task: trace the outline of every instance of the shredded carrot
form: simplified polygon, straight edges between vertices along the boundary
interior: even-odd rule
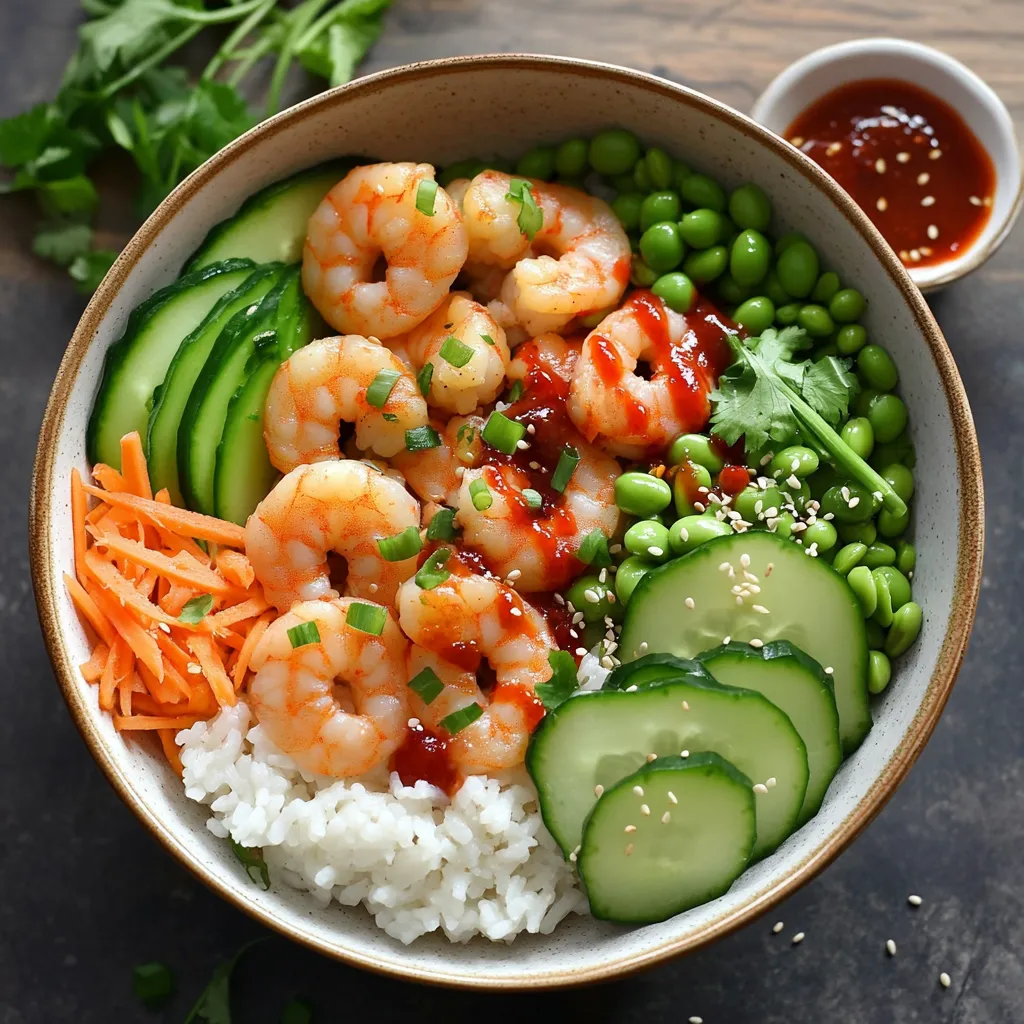
[[[66,573],[62,575],[69,595],[79,611],[103,642],[110,646],[116,634],[113,626],[78,580],[71,577]]]
[[[121,678],[118,683],[119,708],[122,715],[128,715],[132,714],[133,708],[133,689],[134,677]]]
[[[198,660],[204,675],[219,703],[223,705],[234,705],[237,699],[232,683],[225,670],[222,659],[211,637],[196,634],[187,638],[186,643]]]
[[[217,568],[225,578],[243,589],[248,589],[253,583],[255,579],[255,573],[249,559],[240,552],[229,549],[218,551],[215,562]]]
[[[85,520],[87,512],[87,497],[83,488],[81,477],[77,469],[73,468],[71,472],[71,505],[74,545],[74,556],[76,575],[80,577],[84,571],[84,559],[87,543],[85,528]]]
[[[135,586],[120,573],[112,562],[102,556],[94,547],[86,553],[85,561],[88,574],[103,588],[108,591],[136,616],[151,622],[162,622],[168,625],[191,628],[150,601],[136,590]]]
[[[176,618],[180,615],[186,603],[195,596],[195,592],[188,587],[172,582],[169,590],[160,603],[160,607],[168,614]]]
[[[163,678],[163,664],[157,643],[153,635],[142,627],[109,593],[94,585],[89,588],[89,594],[134,654],[145,665],[159,678]]]
[[[244,681],[253,652],[272,621],[273,613],[268,612],[260,617],[249,632],[242,647],[239,652],[233,673],[233,680],[236,691],[240,689]]]
[[[147,466],[140,435],[137,431],[132,431],[121,438],[120,442],[122,473],[128,491],[139,497],[152,500],[153,496]]]
[[[180,757],[179,750],[175,742],[174,738],[176,734],[174,729],[158,729],[158,734],[163,751],[168,761],[179,776],[183,776],[183,766]]]
[[[223,633],[230,626],[263,613],[269,606],[267,601],[261,596],[257,596],[208,616],[202,620],[199,626],[201,631],[206,632]]]
[[[104,463],[97,463],[92,468],[92,476],[107,492],[121,492],[126,490],[127,486],[123,476],[119,471]]]
[[[147,716],[137,715],[125,716],[116,714],[112,716],[115,728],[120,731],[131,730],[158,730],[169,729],[175,732],[190,727],[201,719],[195,715],[183,715],[175,717]]]
[[[100,706],[106,710],[112,710],[114,705],[114,695],[124,670],[122,666],[127,659],[129,650],[126,643],[121,637],[116,637],[113,643],[109,657],[100,680],[99,700]]]
[[[97,682],[100,678],[106,665],[110,650],[106,644],[101,642],[93,650],[89,660],[80,666],[80,670],[86,682],[93,683]]]
[[[233,592],[236,583],[201,564],[184,550],[171,556],[147,547],[143,543],[122,536],[112,529],[96,536],[95,546],[105,549],[110,554],[126,557],[134,563],[145,567],[172,581],[201,593],[226,594]]]

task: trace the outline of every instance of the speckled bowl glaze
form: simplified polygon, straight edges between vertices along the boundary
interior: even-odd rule
[[[980,460],[969,407],[952,357],[921,295],[867,219],[813,163],[751,120],[705,96],[645,74],[605,65],[549,57],[485,56],[424,63],[374,75],[299,105],[248,133],[201,167],[162,204],[132,240],[89,304],[58,371],[40,436],[31,502],[31,563],[40,616],[56,675],[68,706],[93,755],[122,798],[171,853],[226,899],[287,936],[351,963],[404,978],[465,987],[520,988],[566,985],[610,978],[703,945],[753,920],[828,864],[877,813],[917,757],[938,719],[959,667],[974,616],[981,575],[983,502]],[[569,918],[550,936],[522,936],[510,946],[478,940],[457,946],[435,936],[404,946],[380,932],[364,909],[320,909],[304,894],[281,886],[264,893],[253,887],[225,844],[205,830],[206,809],[185,799],[181,784],[153,748],[118,735],[75,667],[87,658],[87,639],[61,584],[61,573],[73,566],[68,474],[85,468],[85,424],[107,347],[119,336],[131,308],[172,279],[210,227],[262,186],[329,157],[363,151],[386,159],[446,162],[472,154],[514,155],[535,144],[586,134],[621,124],[732,185],[753,179],[772,195],[778,226],[807,233],[829,265],[869,298],[866,329],[889,348],[899,367],[918,454],[915,535],[920,555],[913,587],[927,615],[920,640],[899,663],[892,685],[874,707],[875,725],[864,744],[842,767],[819,814],[769,858],[747,871],[724,897],[660,924],[639,928],[616,927],[583,917]]]

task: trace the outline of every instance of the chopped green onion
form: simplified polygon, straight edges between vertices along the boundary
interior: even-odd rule
[[[442,343],[439,354],[445,361],[457,368],[465,366],[472,358],[473,350],[452,334]]]
[[[416,584],[423,590],[430,590],[434,589],[450,577],[451,571],[444,568],[452,553],[452,548],[440,548],[431,555],[416,574],[415,579]]]
[[[491,346],[495,346],[495,341],[490,335],[486,334],[481,334],[480,336],[482,340],[486,343]]]
[[[438,185],[436,181],[430,180],[422,180],[418,186],[415,204],[417,210],[421,213],[427,216],[433,216],[435,201]]]
[[[213,602],[213,596],[209,594],[202,594],[187,601],[179,614],[178,619],[181,623],[192,625],[198,624],[212,608]]]
[[[420,671],[408,684],[409,688],[415,692],[426,705],[430,705],[444,689],[444,684],[433,670],[429,666]]]
[[[508,393],[507,398],[508,404],[513,404],[521,398],[525,389],[522,380],[515,380]]]
[[[174,980],[170,969],[158,961],[136,966],[133,970],[133,989],[136,996],[150,1009],[156,1009],[172,995],[174,987]]]
[[[580,455],[577,449],[571,445],[566,444],[559,456],[558,462],[551,479],[551,487],[560,493],[564,492],[580,460]]]
[[[543,224],[543,213],[537,204],[532,192],[531,184],[523,179],[513,178],[510,183],[509,191],[506,195],[507,200],[520,203],[521,209],[516,223],[531,242]]]
[[[431,520],[427,528],[426,536],[428,540],[451,540],[455,538],[457,532],[454,522],[455,510],[448,508],[441,508]]]
[[[288,629],[287,634],[293,649],[306,645],[320,642],[321,637],[316,622],[310,621],[306,621]]]
[[[395,370],[385,369],[378,372],[374,379],[367,389],[366,394],[366,400],[369,405],[379,409],[384,406],[401,374]]]
[[[422,548],[423,544],[418,527],[411,526],[403,531],[393,536],[378,541],[378,548],[382,557],[387,561],[392,562],[402,561],[417,555]]]
[[[469,487],[469,492],[474,508],[478,511],[484,511],[490,508],[493,503],[493,498],[486,482],[482,479],[477,479],[472,482]]]
[[[382,416],[385,421],[392,422],[398,422],[399,417],[396,414],[388,412],[383,412]]]
[[[532,510],[541,510],[543,503],[543,498],[539,491],[529,488],[524,488],[522,494],[527,503],[528,507]]]
[[[352,628],[371,635],[380,636],[384,629],[387,619],[386,609],[378,605],[360,602],[354,602],[349,607],[346,617],[346,623]]]
[[[608,548],[607,536],[598,528],[594,528],[584,539],[576,555],[577,559],[587,565],[592,565],[599,568],[609,566],[613,563]]]
[[[262,849],[258,847],[246,847],[230,839],[231,847],[236,857],[245,869],[252,882],[266,891],[270,889],[270,879],[269,870],[262,853]]]
[[[417,382],[422,396],[426,397],[429,391],[434,368],[432,363],[428,362],[422,367],[417,376]]]
[[[516,453],[518,442],[526,435],[526,427],[522,424],[505,416],[500,412],[494,411],[490,415],[482,431],[482,439],[492,447],[507,455],[512,455]]]
[[[406,447],[409,452],[435,448],[440,446],[441,442],[438,433],[429,424],[419,427],[406,430],[405,435]]]
[[[439,724],[453,736],[479,718],[484,711],[479,704],[475,702],[442,718]]]

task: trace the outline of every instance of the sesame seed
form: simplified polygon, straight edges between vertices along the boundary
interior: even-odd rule
[[[748,641],[749,645],[755,648],[761,649],[764,645],[764,641],[757,638],[755,638]]]
[[[941,158],[942,154],[941,149],[937,148],[933,148],[929,153],[929,160],[937,160]]]
[[[635,795],[639,797],[643,797],[645,793],[641,785],[635,785],[632,790]]]
[[[916,262],[921,259],[921,252],[917,249],[912,249],[910,252],[910,257],[911,261]]]
[[[622,544],[614,544],[609,547],[609,552],[612,554],[616,554],[622,551]]]
[[[685,607],[690,610],[693,610],[695,607],[695,603],[693,597],[687,597],[684,602]]]
[[[703,1018],[699,1016],[692,1016],[688,1018],[688,1024],[703,1024]]]
[[[454,471],[454,473],[457,478],[461,478],[465,472],[465,466],[457,466]]]
[[[993,205],[993,201],[991,197],[985,196],[982,201],[983,206],[987,207],[991,207]]]
[[[526,450],[530,448],[530,443],[523,439],[517,440],[516,446],[518,450]]]
[[[743,596],[738,594],[734,602],[738,605],[742,606],[743,602]]]
[[[731,641],[731,637],[732,636],[728,635],[723,638],[723,644],[728,645]]]
[[[634,684],[628,687],[627,687],[625,692],[635,692],[638,688],[636,684]]]
[[[752,605],[752,610],[757,613],[766,615],[770,613],[768,609],[762,605],[758,604]]]
[[[799,136],[795,136],[789,139],[790,144],[794,146],[799,148],[803,145],[805,141],[803,137]]]
[[[198,664],[192,663],[187,664],[187,672],[190,674],[197,675],[202,674],[202,669]]]
[[[930,247],[920,246],[919,250],[923,257],[930,257],[934,251]]]
[[[904,263],[908,262],[909,258],[909,254],[907,250],[900,250],[898,254],[901,261]]]
[[[641,654],[645,653],[648,649],[648,643],[644,640],[639,646],[638,650]]]
[[[935,196],[929,195],[924,197],[921,201],[921,207],[930,207],[936,203]]]
[[[800,482],[798,478],[794,475],[790,475],[786,481],[787,485],[795,489],[800,489]]]
[[[634,847],[634,843],[630,843],[625,847],[624,854],[625,856],[629,856],[633,851]]]
[[[555,603],[559,605],[565,605],[566,603],[564,597],[560,594],[556,592],[554,596]]]
[[[624,832],[628,834],[635,833],[637,829],[635,825],[629,824],[624,827]]]
[[[768,789],[772,789],[777,785],[777,781],[776,777],[769,777],[766,781],[766,785]]]
[[[159,622],[158,627],[164,632],[169,634],[171,632],[168,624],[163,622]]]
[[[642,814],[646,816],[650,816],[650,810],[649,805],[645,804],[642,804],[640,809]]]
[[[522,575],[521,570],[517,569],[512,569],[507,575],[507,580],[513,581],[517,579]]]
[[[875,169],[877,173],[882,174],[886,173],[886,163],[884,159],[880,158],[875,162]]]
[[[596,605],[600,600],[600,595],[593,588],[589,588],[584,591],[585,600]]]
[[[706,510],[706,506],[699,502],[694,502],[694,508],[697,512],[702,513]]]
[[[898,162],[904,164],[909,162],[911,158],[911,154],[906,151],[902,151],[897,154],[896,158]]]
[[[514,607],[509,609],[511,615],[515,617],[522,617],[522,610],[518,608]]]
[[[598,578],[600,583],[605,583],[607,580],[607,568],[602,568],[599,574]]]
[[[969,201],[972,205],[977,206],[981,206],[982,202],[980,198],[973,195],[969,197]]]
[[[828,666],[824,668],[825,673],[829,675],[833,674],[834,670],[832,666]]]
[[[536,426],[532,423],[527,425],[527,432],[533,436],[536,432]]]
[[[766,794],[768,791],[767,787],[762,783],[758,783],[753,785],[753,792],[760,794]]]
[[[848,502],[850,498],[850,492],[848,486],[843,486],[840,493],[843,498],[843,500]]]
[[[580,657],[584,656],[588,653],[585,647],[579,647],[575,649],[576,655]]]
[[[417,729],[421,724],[419,718],[411,717],[407,722],[407,726],[411,729]]]
[[[577,859],[577,853],[575,850],[570,853],[568,858],[571,863],[576,863]]]
[[[885,197],[879,197],[876,202],[876,209],[880,212],[885,212],[888,207],[888,203]]]
[[[916,181],[919,186],[923,186],[927,184],[930,179],[930,175],[926,172],[921,172],[917,177]]]
[[[535,461],[529,461],[529,467],[535,471],[541,469],[540,464]]]
[[[805,937],[805,933],[799,932],[793,936],[792,943],[794,945],[801,943]]]
[[[917,907],[921,905],[923,901],[921,897],[915,894],[910,894],[907,899],[908,903],[912,906]]]
[[[680,757],[684,759],[689,757],[690,753],[688,749],[684,749],[680,751]]]
[[[849,508],[853,509],[858,505],[860,500],[859,496],[853,496],[847,503]]]
[[[784,921],[779,921],[775,923],[772,929],[773,934],[779,934],[783,930],[784,926]]]
[[[375,583],[371,583],[369,587],[369,593],[376,593],[378,589],[378,585]]]
[[[834,156],[842,150],[842,143],[837,141],[829,145],[826,150],[826,156]]]
[[[690,710],[690,706],[687,700],[683,700],[681,704],[682,710],[686,711]]]
[[[599,784],[594,787],[594,792],[595,796],[599,798],[604,793],[604,789],[603,785]]]
[[[943,972],[939,974],[939,979],[940,985],[944,988],[949,988],[951,984],[951,978],[947,972]]]
[[[646,762],[651,763],[656,760],[658,755],[652,752],[646,755]]]
[[[655,557],[661,557],[664,553],[664,549],[659,546],[651,546],[647,549],[649,554]]]
[[[772,571],[773,571],[774,567],[773,563],[769,562],[766,567],[766,569],[764,574],[766,578],[771,575]]]
[[[668,791],[667,795],[669,800],[672,804],[676,805],[678,804],[678,800],[673,791]]]
[[[896,943],[891,938],[886,941],[886,950],[889,956],[895,956],[897,951]]]
[[[733,568],[728,561],[720,563],[719,567],[718,567],[720,571],[724,571],[727,572]]]
[[[670,819],[670,811],[665,811],[661,818],[661,823],[665,824],[669,823]]]
[[[749,554],[743,553],[740,557],[740,565],[745,569],[749,568],[751,561]]]
[[[608,656],[603,656],[599,662],[600,666],[606,669],[611,670],[616,667],[614,659]]]

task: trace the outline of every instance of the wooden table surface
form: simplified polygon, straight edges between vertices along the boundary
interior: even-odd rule
[[[1019,867],[1024,840],[1024,722],[1018,582],[1024,571],[1020,537],[1024,443],[1021,272],[1024,232],[1019,228],[985,269],[934,299],[933,306],[958,361],[978,420],[988,484],[988,558],[978,622],[960,681],[928,750],[883,814],[838,863],[766,919],[700,953],[627,980],[579,992],[497,997],[423,989],[361,973],[276,940],[257,949],[239,971],[235,1024],[273,1023],[290,994],[304,992],[317,1008],[317,1021],[510,1021],[681,1022],[697,1014],[708,1024],[1016,1024],[1024,1020],[1024,888]],[[83,303],[62,273],[27,256],[33,212],[18,200],[1,200],[0,210],[0,495],[0,659],[4,705],[0,732],[0,1024],[180,1022],[215,964],[262,929],[203,889],[153,842],[111,791],[78,739],[52,679],[31,599],[25,541],[25,512],[33,449],[46,394]],[[791,60],[820,45],[864,35],[902,35],[939,46],[969,64],[1002,95],[1019,125],[1024,124],[1024,0],[636,0],[395,0],[386,30],[365,71],[431,57],[479,52],[527,51],[595,58],[653,71],[747,110],[766,83]],[[72,0],[0,3],[0,117],[52,95],[81,15]],[[167,961],[178,973],[180,996],[162,1016],[142,1010],[129,992],[132,965],[151,959]],[[130,224],[124,212],[114,212],[112,239]],[[909,911],[905,897],[916,890],[925,898],[921,909]],[[806,942],[793,948],[785,936],[806,931]],[[948,992],[936,984],[943,969],[953,977]],[[888,937],[899,944],[896,958],[884,955]],[[770,934],[774,919],[786,921],[782,937]]]

